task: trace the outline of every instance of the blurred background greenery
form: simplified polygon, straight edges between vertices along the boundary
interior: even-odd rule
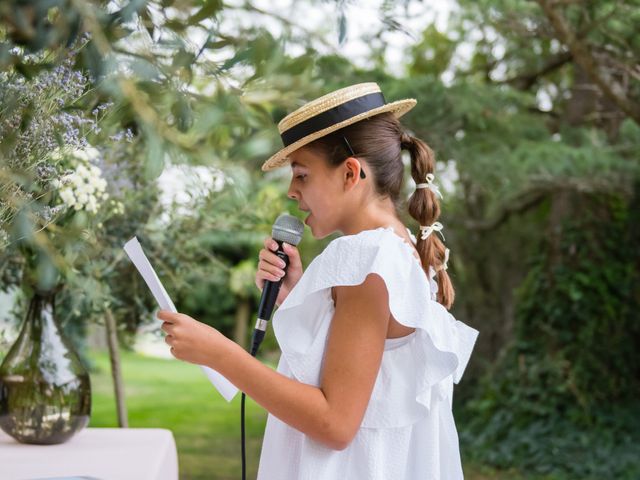
[[[342,0],[277,2],[202,0],[6,0],[0,3],[0,188],[0,359],[15,337],[33,289],[63,285],[56,304],[59,319],[98,381],[98,393],[110,387],[94,337],[114,318],[121,349],[131,352],[142,330],[156,330],[154,301],[121,248],[130,237],[137,236],[179,309],[243,343],[260,295],[253,282],[259,250],[279,212],[301,213],[286,196],[289,171],[261,172],[261,163],[281,145],[275,123],[300,104],[336,88],[363,81],[378,81],[387,99],[418,98],[418,105],[402,119],[407,128],[433,146],[438,158],[436,174],[443,188],[442,217],[451,254],[449,271],[457,293],[452,314],[482,332],[462,383],[457,387],[454,404],[466,473],[472,478],[640,478],[640,355],[640,304],[640,154],[640,1],[461,0],[435,4],[416,0],[364,2]],[[200,422],[150,420],[140,414],[140,381],[154,376],[132,374],[146,360],[127,352],[122,361],[132,426],[164,426],[176,432],[183,478],[231,478],[239,472],[238,432],[214,423],[212,413],[195,407],[214,435],[218,427],[230,465],[215,477],[214,441],[196,453],[181,440]],[[335,237],[316,242],[307,231],[300,245],[305,266]],[[103,397],[97,395],[93,426],[118,425],[105,414]],[[258,412],[252,432],[256,454],[263,420]],[[264,359],[277,359],[277,346],[269,334]],[[235,422],[235,411],[216,408],[221,422]],[[418,228],[404,211],[399,213],[412,232]],[[94,174],[82,185],[82,166]],[[406,195],[415,187],[407,170]],[[161,382],[159,388],[169,395],[174,388]]]

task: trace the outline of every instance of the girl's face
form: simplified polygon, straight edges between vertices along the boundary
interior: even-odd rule
[[[336,231],[343,231],[343,223],[352,213],[352,206],[358,202],[350,203],[354,195],[354,187],[359,181],[357,166],[359,162],[354,158],[350,158],[338,167],[334,169],[330,169],[323,158],[313,150],[302,147],[289,155],[292,172],[292,178],[287,194],[289,198],[297,200],[299,209],[311,213],[305,218],[304,223],[309,226],[315,238],[323,238]]]

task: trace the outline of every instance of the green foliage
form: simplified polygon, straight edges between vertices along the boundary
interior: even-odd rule
[[[411,47],[411,62],[409,66],[409,75],[430,75],[439,76],[446,71],[450,64],[452,56],[455,51],[457,44],[442,33],[438,31],[435,25],[431,25],[423,31],[422,40]]]
[[[90,145],[86,138],[100,130],[99,122],[103,117],[104,105],[92,105],[85,101],[90,91],[87,77],[81,72],[72,70],[74,58],[81,46],[76,46],[61,65],[50,71],[41,72],[29,81],[14,73],[0,72],[0,109],[3,113],[0,129],[0,156],[3,161],[0,167],[0,242],[0,272],[3,290],[20,284],[27,289],[36,287],[45,290],[57,284],[59,272],[64,279],[73,275],[73,268],[84,249],[91,249],[92,240],[88,232],[110,216],[113,204],[105,191],[106,182],[98,165],[101,159],[100,151]]]
[[[515,465],[536,473],[554,473],[572,478],[636,478],[640,472],[638,444],[640,445],[637,398],[640,393],[640,360],[634,347],[640,343],[640,325],[637,321],[637,311],[640,306],[638,260],[638,196],[631,205],[619,197],[575,195],[562,201],[581,205],[582,216],[565,220],[560,231],[552,231],[545,238],[538,253],[532,256],[529,274],[519,289],[515,338],[498,362],[482,380],[479,396],[468,403],[462,438],[475,457],[496,466]]]
[[[619,118],[614,119],[613,112],[623,110],[640,124],[640,84],[633,79],[640,55],[640,43],[635,33],[640,13],[638,0],[577,2],[562,2],[514,0],[461,0],[459,13],[455,16],[454,27],[461,39],[465,39],[474,45],[471,63],[464,71],[465,75],[478,79],[491,80],[520,89],[544,94],[552,102],[552,107],[549,119],[551,125],[564,122],[596,125],[614,136]],[[574,38],[576,46],[569,43],[568,38]],[[593,87],[584,88],[585,81]],[[604,92],[609,87],[613,92]],[[574,102],[578,96],[581,102]]]
[[[640,383],[636,374],[640,369],[640,360],[633,345],[640,341],[640,325],[636,320],[636,306],[631,287],[639,281],[636,269],[638,238],[631,238],[629,207],[619,199],[596,199],[592,201],[580,201],[584,212],[580,218],[572,219],[564,229],[557,245],[548,247],[535,257],[527,280],[523,283],[519,305],[520,324],[516,334],[520,342],[520,352],[525,355],[545,349],[552,353],[560,364],[567,364],[567,393],[585,409],[608,402],[628,398],[640,394]]]
[[[603,406],[593,412],[592,423],[588,426],[577,425],[573,419],[565,417],[562,412],[552,411],[545,416],[541,415],[534,419],[523,417],[520,412],[518,399],[499,402],[495,405],[485,399],[484,406],[493,413],[485,416],[480,404],[472,404],[473,412],[466,416],[457,416],[458,425],[465,421],[465,426],[459,429],[459,439],[469,460],[498,468],[517,468],[531,475],[547,475],[554,479],[593,479],[612,478],[628,480],[637,478],[640,471],[637,461],[638,455],[638,411],[635,405],[619,405],[614,409]],[[495,395],[505,400],[510,397],[501,387],[496,387]],[[509,379],[505,377],[500,377],[506,383]]]
[[[624,82],[630,68],[637,68],[637,41],[628,33],[637,12],[635,2],[592,2],[588,4],[507,0],[499,1],[462,2],[456,28],[459,37],[474,44],[471,62],[460,69],[452,87],[443,91],[457,93],[456,101],[428,107],[419,113],[422,133],[435,140],[439,155],[455,159],[460,175],[461,197],[446,208],[450,219],[461,214],[472,229],[473,248],[461,244],[466,259],[459,271],[465,289],[467,282],[480,282],[486,295],[498,295],[500,308],[509,309],[504,289],[487,287],[520,285],[514,297],[515,322],[511,329],[508,317],[499,315],[508,332],[502,350],[493,354],[496,364],[489,367],[471,392],[463,390],[468,401],[459,418],[461,442],[474,460],[501,467],[514,466],[531,473],[552,474],[554,478],[637,478],[640,470],[638,463],[638,426],[639,360],[636,350],[640,334],[635,315],[640,297],[637,243],[638,122],[629,118],[618,121],[620,112],[593,81],[593,72],[582,71],[549,15],[559,15],[587,52],[602,52],[592,55],[601,71],[607,69],[610,83],[637,105],[638,87]],[[464,310],[479,310],[478,318],[487,322],[484,332],[490,335],[498,331],[486,321],[498,309],[488,310],[479,296],[461,293],[472,300]],[[523,281],[504,282],[500,277],[514,277],[513,269],[521,270]],[[517,259],[509,252],[516,238],[522,238]],[[438,127],[428,111],[436,110],[447,130]],[[540,97],[550,103],[541,110]],[[538,243],[529,253],[523,246]],[[497,241],[501,254],[495,255]]]
[[[264,197],[256,217],[245,208],[255,186],[250,175],[235,175],[235,169],[257,171],[265,155],[275,150],[280,141],[273,123],[272,111],[297,101],[299,91],[306,89],[312,61],[308,54],[294,59],[284,54],[284,37],[277,39],[260,26],[237,30],[237,36],[224,35],[211,21],[223,10],[223,2],[213,1],[178,3],[167,16],[151,15],[151,8],[165,8],[164,2],[135,1],[122,4],[120,10],[107,14],[103,3],[84,1],[72,3],[5,2],[0,9],[0,52],[0,70],[6,70],[7,84],[33,90],[43,83],[38,101],[20,103],[10,89],[2,88],[2,111],[5,116],[1,141],[3,161],[7,159],[21,132],[34,131],[42,124],[55,127],[51,133],[61,147],[68,148],[68,133],[55,122],[46,120],[59,110],[61,101],[68,108],[65,93],[51,92],[57,82],[38,82],[38,75],[56,75],[70,48],[67,43],[81,39],[82,46],[72,64],[74,77],[62,87],[85,88],[74,76],[89,77],[93,83],[84,90],[83,101],[71,106],[80,117],[103,103],[110,106],[107,117],[102,119],[103,133],[81,130],[77,135],[79,142],[88,138],[103,151],[105,164],[111,165],[110,190],[118,190],[116,197],[124,209],[111,221],[105,217],[102,226],[82,227],[88,251],[74,253],[76,262],[61,296],[58,313],[64,324],[83,332],[82,324],[90,321],[103,322],[104,309],[111,309],[117,319],[123,344],[130,345],[137,327],[149,319],[155,305],[144,284],[122,251],[122,245],[134,235],[138,236],[151,259],[180,306],[229,333],[236,306],[235,296],[229,291],[229,269],[244,258],[257,258],[255,246],[262,244],[255,234],[238,241],[239,248],[225,248],[221,244],[256,222],[265,226],[265,236],[272,220],[282,209],[281,202],[270,202],[274,195]],[[156,179],[170,163],[215,164],[237,182],[218,195],[211,192],[208,203],[193,204],[193,208],[208,209],[206,226],[186,219],[181,235],[166,235],[156,219],[165,208],[158,200]],[[10,241],[5,231],[25,235],[39,227],[23,215],[8,217],[2,209],[18,197],[6,188],[5,178],[21,175],[23,164],[3,162],[0,208],[0,245]],[[3,289],[20,282],[24,262],[18,253],[5,251],[0,257]],[[40,24],[13,21],[36,8],[47,10]],[[210,34],[198,51],[191,40],[192,27],[204,28]],[[191,229],[201,228],[229,232],[218,242],[205,241],[206,232]],[[49,31],[47,42],[34,43],[29,36],[33,27]],[[130,137],[126,143],[115,145],[108,134],[125,130]],[[48,255],[33,258],[43,276],[51,262]],[[81,33],[69,29],[69,18],[84,17]],[[143,30],[153,36],[151,49],[142,48]],[[192,240],[182,256],[175,249],[188,236]],[[235,292],[250,299],[258,292],[254,284],[249,292]],[[206,249],[218,249],[213,264]],[[35,166],[42,155],[33,154],[29,165]],[[14,123],[12,115],[19,110],[23,121]],[[246,94],[242,95],[234,85],[238,78]],[[282,96],[275,88],[276,84],[290,93]],[[189,262],[196,262],[203,268],[191,270]],[[47,153],[49,144],[37,151]],[[204,293],[208,287],[216,298]],[[70,227],[68,233],[80,237]]]

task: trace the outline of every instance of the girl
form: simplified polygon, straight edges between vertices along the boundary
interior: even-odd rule
[[[272,238],[266,238],[259,257],[256,285],[262,290],[265,280],[283,280],[272,325],[282,353],[275,372],[216,330],[183,314],[162,311],[158,314],[174,357],[216,369],[269,412],[258,473],[258,479],[423,479],[454,480],[463,478],[457,433],[451,409],[453,386],[462,376],[479,332],[459,321],[448,312],[455,295],[446,271],[448,251],[434,233],[442,230],[437,188],[432,184],[435,164],[432,152],[424,142],[405,133],[397,119],[417,103],[412,98],[387,104],[375,82],[346,87],[318,98],[285,117],[278,125],[285,147],[263,164],[263,172],[290,163],[293,173],[288,193],[308,215],[305,220],[315,238],[323,238],[335,232],[343,232],[303,271],[297,248],[284,245],[291,262],[285,275]],[[408,213],[421,224],[417,240],[399,219],[404,168],[401,150],[410,151],[412,176],[418,185],[408,202]]]

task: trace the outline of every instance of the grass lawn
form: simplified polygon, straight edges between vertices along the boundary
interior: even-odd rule
[[[241,475],[240,442],[240,394],[228,404],[209,382],[198,366],[172,359],[160,359],[123,351],[122,365],[129,422],[129,427],[152,427],[165,428],[172,431],[177,445],[181,480],[239,479]],[[90,357],[94,363],[94,370],[91,374],[92,388],[92,412],[89,427],[117,427],[117,418],[108,355],[104,352],[92,352]],[[252,479],[256,476],[263,432],[266,420],[266,412],[247,396],[246,407],[247,454],[247,478]],[[466,480],[520,480],[526,478],[514,472],[498,472],[486,467],[464,464]]]
[[[172,431],[177,445],[179,460],[180,478],[184,480],[237,479],[241,477],[240,438],[240,393],[229,403],[215,390],[198,366],[176,360],[147,357],[134,353],[122,352],[122,366],[129,423],[129,427],[150,427],[165,428]],[[93,361],[95,370],[91,372],[92,390],[92,413],[89,427],[117,427],[117,418],[108,355],[103,352],[93,352],[90,357]],[[266,417],[266,412],[247,396],[246,407],[247,460],[247,477],[255,479]]]

